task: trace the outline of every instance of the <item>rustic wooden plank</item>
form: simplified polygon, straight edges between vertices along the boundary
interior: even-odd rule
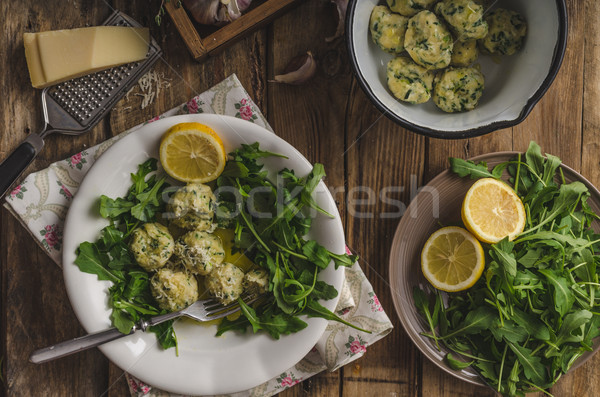
[[[363,259],[362,267],[373,286],[384,309],[394,324],[395,330],[385,340],[368,348],[366,356],[359,360],[360,371],[344,371],[343,391],[351,395],[386,395],[419,396],[423,374],[420,367],[421,355],[403,330],[395,313],[387,278],[390,245],[400,217],[421,182],[425,157],[425,138],[403,129],[377,111],[354,81],[350,95],[351,99],[346,116],[347,134],[346,150],[348,219],[346,223],[348,238],[353,247]]]
[[[581,165],[582,131],[581,118],[583,103],[583,88],[584,42],[586,34],[584,25],[585,11],[579,2],[570,0],[567,4],[567,10],[569,19],[568,28],[568,44],[561,69],[551,87],[524,122],[514,128],[514,150],[526,150],[531,140],[538,142],[543,152],[551,153],[560,157],[564,163],[578,170]]]
[[[583,123],[583,133],[582,160],[581,171],[595,186],[600,187],[600,170],[598,156],[600,149],[600,112],[598,112],[600,105],[600,65],[597,60],[600,59],[600,27],[594,22],[594,18],[600,11],[600,4],[595,1],[586,1],[585,14],[585,38],[584,55],[585,59],[584,66],[584,81],[585,85],[584,92]]]
[[[106,391],[104,395],[107,397],[116,397],[129,396],[130,394],[129,388],[127,384],[127,379],[123,370],[111,362],[109,362],[108,369],[108,383],[106,387]]]
[[[297,86],[269,83],[267,89],[268,120],[276,133],[296,148],[312,163],[317,162],[323,163],[327,174],[325,182],[332,192],[343,219],[345,211],[343,196],[344,182],[344,144],[345,110],[347,106],[350,78],[343,42],[326,43],[324,39],[331,34],[332,19],[330,14],[331,6],[324,2],[303,2],[291,13],[287,14],[275,21],[270,29],[267,70],[270,78],[283,72],[289,60],[309,50],[315,55],[318,67],[315,77],[305,85]],[[325,371],[299,386],[284,391],[280,396],[320,395],[327,396],[340,395],[340,379],[342,370],[331,373]],[[297,34],[301,25],[303,34]]]
[[[5,305],[2,321],[6,328],[3,365],[6,372],[4,385],[7,395],[45,395],[50,390],[57,395],[69,395],[75,391],[97,396],[104,392],[108,380],[107,361],[98,350],[91,350],[48,363],[37,365],[28,362],[28,358],[33,350],[85,334],[73,313],[62,282],[62,272],[49,258],[43,250],[30,242],[34,241],[16,219],[3,210],[2,231],[11,230],[10,236],[3,232],[2,260],[4,264],[2,278],[5,282],[2,293]]]
[[[598,154],[600,150],[600,114],[597,110],[600,106],[600,55],[600,27],[597,22],[597,17],[600,12],[600,2],[588,0],[582,8],[583,13],[582,20],[584,38],[583,53],[584,60],[583,65],[583,96],[581,166],[581,172],[595,187],[600,187],[600,164]],[[553,388],[553,393],[557,395],[592,396],[600,394],[600,383],[596,370],[600,364],[600,356],[596,354],[582,366],[566,376],[558,383],[560,388]]]
[[[58,395],[68,395],[77,392],[99,395],[105,390],[107,379],[107,361],[99,352],[94,350],[43,365],[35,365],[28,362],[28,356],[35,349],[81,335],[83,331],[73,313],[65,292],[61,271],[37,245],[25,230],[6,210],[2,208],[0,223],[2,239],[0,253],[0,261],[2,265],[2,290],[3,310],[2,314],[3,342],[2,350],[4,377],[3,388],[7,395],[48,395],[49,391]],[[12,93],[4,97],[1,113],[4,125],[0,148],[0,155],[3,159],[30,131],[37,132],[42,128],[40,93],[30,86],[24,54],[22,38],[22,33],[99,24],[109,15],[103,1],[100,9],[96,3],[86,2],[79,4],[27,1],[19,3],[18,8],[14,3],[2,2],[0,8],[5,22],[1,33],[0,86],[3,92]],[[103,123],[91,132],[80,137],[49,136],[46,140],[46,147],[25,173],[46,167],[50,163],[74,153],[94,141],[104,137]]]
[[[428,360],[424,360],[423,373],[427,375],[423,387],[423,396],[450,397],[460,396],[465,397],[475,396],[480,397],[494,397],[499,395],[492,390],[485,386],[474,385],[460,380],[444,372]],[[529,397],[536,397],[532,393]]]

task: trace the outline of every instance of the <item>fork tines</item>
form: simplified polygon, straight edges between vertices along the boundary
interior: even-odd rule
[[[221,302],[211,300],[205,303],[204,306],[208,316],[225,316],[232,313],[239,311],[240,307],[237,301],[235,301],[227,305],[223,305]],[[241,297],[245,304],[250,304],[254,302],[258,299],[259,295],[253,293]]]

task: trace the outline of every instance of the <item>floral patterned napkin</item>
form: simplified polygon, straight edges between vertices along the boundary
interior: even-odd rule
[[[337,322],[330,322],[327,326],[325,332],[314,348],[296,365],[267,382],[252,389],[231,395],[233,397],[262,397],[271,396],[324,370],[333,371],[363,355],[367,347],[391,332],[392,325],[358,263],[346,269],[344,284],[336,311],[344,319],[372,331],[372,335],[363,333]],[[46,169],[31,174],[7,195],[5,207],[14,214],[54,261],[61,267],[62,226],[70,203],[86,173],[98,157],[115,142],[140,127],[140,124],[105,142],[76,154],[67,159],[52,164]],[[144,124],[172,115],[194,113],[211,113],[232,115],[272,130],[235,75],[234,74],[212,88],[187,102],[148,121]],[[127,374],[128,384],[133,397],[150,396],[177,396],[148,385]]]

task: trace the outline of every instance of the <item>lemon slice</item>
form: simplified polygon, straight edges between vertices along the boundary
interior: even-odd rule
[[[511,187],[501,181],[491,178],[483,178],[474,183],[465,196],[461,211],[462,220],[469,231],[475,235],[479,240],[488,243],[495,243],[508,236],[510,240],[523,231],[526,221],[525,209],[521,200]]]
[[[485,262],[483,249],[480,243],[473,235],[463,228],[450,226],[442,228],[431,235],[425,244],[421,254],[421,264],[423,273],[427,280],[436,288],[444,291],[453,292],[461,291],[471,287],[480,277],[484,269]]]
[[[168,174],[179,181],[191,183],[204,183],[216,179],[223,171],[226,160],[226,153],[221,139],[211,127],[195,122],[177,124],[168,129],[161,139],[159,151],[161,164]]]

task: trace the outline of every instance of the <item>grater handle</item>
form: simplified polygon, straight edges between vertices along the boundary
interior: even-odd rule
[[[30,134],[28,138],[17,147],[0,165],[0,198],[3,197],[14,182],[32,161],[42,148],[44,144],[42,138],[36,134]]]

